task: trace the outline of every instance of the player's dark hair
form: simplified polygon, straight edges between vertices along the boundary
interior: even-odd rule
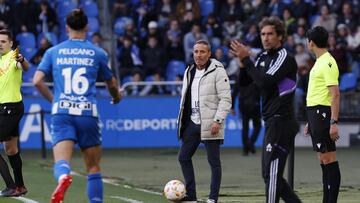
[[[74,30],[79,31],[84,29],[88,23],[88,19],[86,15],[82,9],[75,9],[67,15],[66,19],[66,23],[70,28]]]
[[[283,36],[281,43],[284,43],[286,39],[286,32],[284,24],[279,18],[275,16],[270,16],[272,17],[265,17],[259,24],[260,30],[261,30],[266,26],[273,26],[277,35],[279,36]]]
[[[318,48],[326,48],[328,43],[329,34],[326,29],[320,26],[317,26],[313,28],[308,30],[306,34],[306,38],[307,37],[309,42],[312,41],[313,41]]]
[[[198,42],[197,40],[195,44],[202,44],[207,46],[209,50],[210,51],[211,51],[211,47],[210,43],[206,40],[198,40]]]
[[[13,41],[13,35],[11,31],[7,29],[1,29],[0,32],[1,35],[7,35],[10,41]]]

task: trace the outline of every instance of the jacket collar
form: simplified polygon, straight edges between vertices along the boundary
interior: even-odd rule
[[[209,67],[211,63],[211,59],[209,59],[205,65],[205,73]],[[196,69],[197,66],[194,62],[193,67],[195,67]]]
[[[279,53],[277,52],[283,48],[281,45],[280,47],[273,49],[268,50],[266,51],[268,55],[269,54],[271,55],[277,53]]]
[[[210,58],[206,64],[205,69],[205,73],[212,70],[216,68],[216,66],[214,64],[215,60]],[[195,63],[191,66],[194,68],[196,68],[196,64]]]

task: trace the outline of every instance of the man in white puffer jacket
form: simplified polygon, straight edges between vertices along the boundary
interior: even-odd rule
[[[220,145],[224,142],[224,125],[225,119],[231,108],[232,103],[231,98],[231,92],[229,79],[223,66],[220,62],[214,59],[210,59],[211,53],[211,48],[209,43],[204,40],[200,40],[195,43],[193,51],[195,64],[188,67],[185,71],[183,83],[179,115],[178,120],[178,135],[182,142],[178,157],[185,180],[187,193],[185,198],[181,202],[197,202],[195,184],[195,180],[194,171],[192,163],[192,157],[201,142],[204,143],[207,153],[208,161],[211,167],[211,182],[208,203],[217,203],[221,181]]]

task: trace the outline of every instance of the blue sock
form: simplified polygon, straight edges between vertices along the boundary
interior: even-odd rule
[[[68,161],[64,160],[61,160],[57,161],[54,165],[54,176],[57,181],[59,181],[59,178],[63,175],[71,174],[70,173],[71,169],[70,164]]]
[[[101,173],[96,173],[92,174],[88,174],[88,183],[87,192],[88,198],[90,203],[98,203],[103,201],[103,185]]]

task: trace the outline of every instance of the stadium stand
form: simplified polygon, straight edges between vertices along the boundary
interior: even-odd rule
[[[357,86],[357,79],[354,73],[346,73],[342,75],[339,86],[340,91],[348,91],[355,90]]]
[[[167,80],[175,80],[175,77],[178,75],[183,75],[186,67],[185,63],[183,61],[173,60],[171,62],[170,60],[167,66],[167,71],[166,76]]]
[[[90,17],[94,18],[98,17],[99,13],[97,3],[92,0],[86,0],[81,3],[80,4],[80,8],[82,8],[88,17]]]
[[[69,0],[65,0],[61,1],[58,1],[58,3],[56,9],[57,14],[58,18],[62,18],[66,17],[67,14],[72,10],[76,8],[77,8],[77,3],[73,2],[75,1]]]
[[[214,12],[214,1],[212,0],[200,0],[199,2],[200,4],[201,14],[203,17],[207,17],[209,14]]]
[[[331,52],[337,61],[345,66],[340,66],[343,80],[339,82],[341,91],[354,91],[359,95],[360,65],[360,21],[358,17],[360,13],[360,5],[357,0],[341,1],[328,5],[328,14],[321,13],[322,4],[314,0],[302,0],[298,1],[280,0],[270,4],[266,1],[253,2],[248,0],[239,0],[222,2],[218,0],[192,0],[192,5],[188,5],[187,9],[181,10],[185,5],[179,1],[131,0],[127,1],[117,0],[110,0],[105,5],[103,0],[56,0],[47,2],[56,13],[57,24],[46,35],[54,45],[67,39],[65,28],[65,18],[69,11],[75,8],[83,8],[89,17],[89,24],[90,28],[89,39],[92,33],[105,30],[111,30],[103,34],[107,50],[114,60],[113,65],[114,70],[118,73],[121,68],[121,55],[116,55],[116,50],[122,50],[124,37],[130,37],[134,47],[138,47],[136,54],[136,64],[134,70],[139,71],[145,70],[141,63],[147,40],[153,34],[149,32],[148,23],[152,21],[158,23],[156,37],[161,39],[159,45],[170,56],[164,56],[167,65],[162,71],[166,80],[175,80],[177,75],[182,75],[185,68],[183,60],[184,50],[184,35],[190,32],[193,24],[200,24],[201,32],[206,34],[213,46],[224,50],[224,63],[226,68],[230,61],[228,50],[229,40],[235,39],[245,41],[252,48],[259,49],[259,33],[248,35],[250,26],[256,24],[263,16],[276,15],[283,19],[289,31],[285,46],[289,52],[295,53],[296,43],[306,43],[300,28],[305,28],[305,31],[312,26],[315,21],[321,25],[329,28],[336,39],[336,44]],[[41,20],[37,22],[37,30],[21,29],[20,19],[14,19],[14,33],[24,55],[30,57],[39,47],[39,41],[43,37]],[[174,19],[178,22],[179,30],[169,32],[177,35],[172,42],[170,35],[164,37],[170,29],[170,22]],[[336,19],[334,26],[323,20],[324,16],[331,16],[332,19]],[[11,1],[6,1],[12,8],[16,8],[23,1]],[[111,21],[102,22],[100,13],[112,17]],[[6,13],[0,13],[0,22],[7,23],[4,19]],[[215,16],[215,22],[208,21],[208,16]],[[31,1],[39,7],[41,0]],[[31,12],[39,16],[40,8]],[[236,26],[235,30],[231,30],[231,26]],[[112,41],[111,33],[116,40]],[[315,62],[312,57],[310,63]],[[126,78],[125,74],[120,78]],[[306,89],[303,90],[306,95]],[[127,73],[131,76],[131,72]]]
[[[52,32],[50,32],[44,33],[42,32],[38,34],[37,39],[37,47],[38,47],[42,46],[40,45],[41,41],[45,36],[53,46],[54,45],[58,44],[58,38],[56,34]]]
[[[34,33],[28,32],[22,32],[16,35],[16,39],[19,43],[22,46],[20,47],[29,48],[35,48],[36,46],[35,36]]]

